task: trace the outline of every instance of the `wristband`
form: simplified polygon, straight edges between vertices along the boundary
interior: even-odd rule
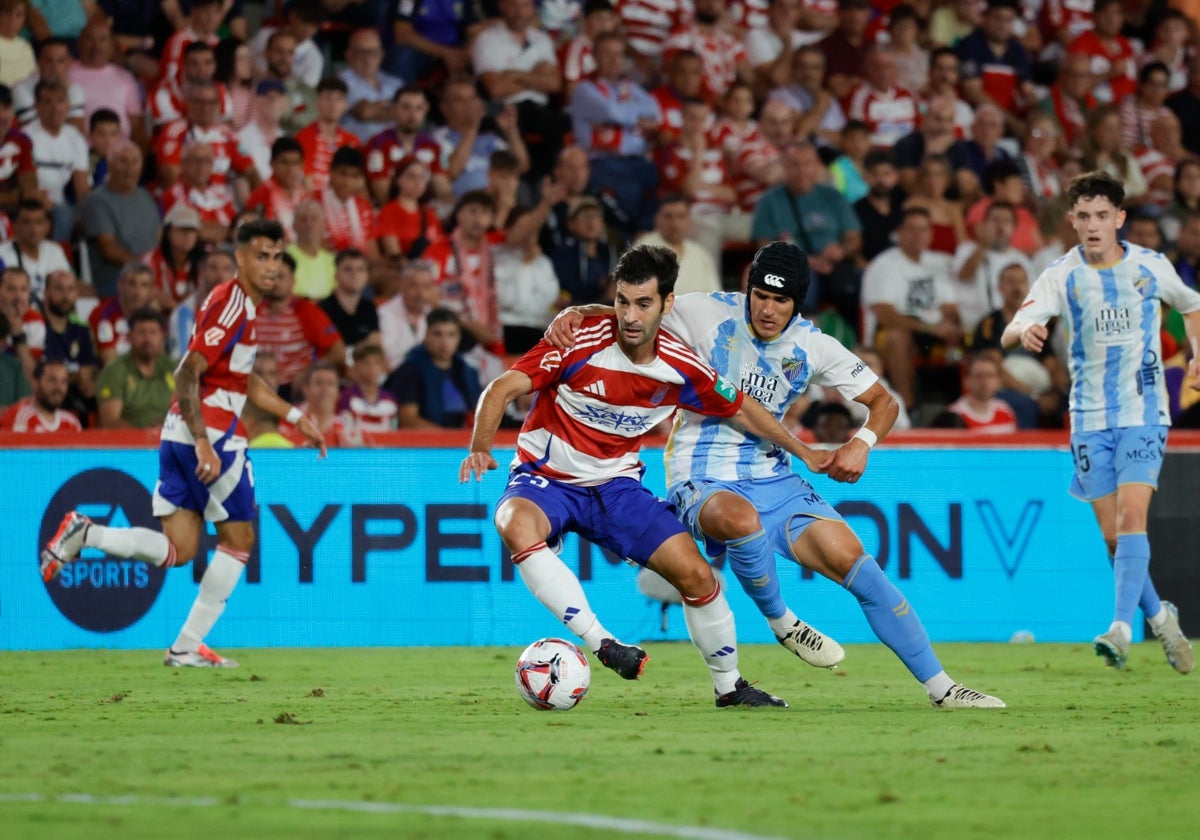
[[[878,440],[877,435],[865,426],[860,428],[859,428],[853,437],[861,440],[865,442],[870,450],[872,448],[877,444]]]
[[[303,412],[298,407],[292,406],[285,417],[286,422],[294,426],[304,417]]]

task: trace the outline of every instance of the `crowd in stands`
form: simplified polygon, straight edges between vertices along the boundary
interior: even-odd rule
[[[170,404],[175,366],[206,294],[237,273],[231,243],[240,220],[261,215],[281,221],[288,237],[284,275],[258,309],[259,373],[308,414],[333,444],[355,445],[366,431],[464,427],[482,387],[537,341],[557,310],[572,304],[612,301],[611,267],[629,243],[646,241],[672,248],[683,264],[677,293],[737,290],[756,246],[783,238],[807,251],[815,278],[802,311],[881,373],[905,408],[900,423],[996,431],[1062,427],[1068,381],[1061,331],[1039,356],[1001,349],[998,337],[1040,272],[1076,243],[1061,198],[1072,176],[1098,168],[1122,178],[1128,198],[1125,239],[1167,253],[1186,284],[1196,287],[1200,248],[1200,3],[1188,0],[467,0],[0,0],[0,430],[154,427]],[[861,407],[816,390],[791,420],[834,442],[862,422]],[[1186,366],[1181,321],[1164,322],[1174,412],[1186,422],[1197,414],[1178,383]],[[296,431],[250,411],[246,426],[261,445],[291,445]]]

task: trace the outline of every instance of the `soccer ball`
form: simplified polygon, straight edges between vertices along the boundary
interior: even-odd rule
[[[568,710],[575,707],[586,694],[590,684],[590,667],[584,652],[573,643],[557,638],[544,638],[536,641],[524,650],[517,663],[515,671],[516,684],[521,697],[532,707],[539,710]]]

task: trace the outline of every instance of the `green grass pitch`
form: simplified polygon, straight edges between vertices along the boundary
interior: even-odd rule
[[[535,712],[524,705],[512,684],[517,648],[309,649],[223,651],[243,661],[237,671],[177,670],[161,667],[159,652],[0,652],[0,830],[5,838],[443,838],[614,837],[757,838],[1179,838],[1196,836],[1195,805],[1200,779],[1200,674],[1181,677],[1169,668],[1155,642],[1134,646],[1126,672],[1107,670],[1087,645],[939,645],[941,658],[956,679],[1007,700],[1006,710],[945,712],[932,709],[920,688],[883,646],[850,646],[844,667],[831,672],[812,670],[776,646],[744,646],[742,671],[791,703],[787,710],[715,709],[705,669],[689,644],[646,644],[652,659],[641,682],[626,683],[594,663],[591,691],[571,712]]]

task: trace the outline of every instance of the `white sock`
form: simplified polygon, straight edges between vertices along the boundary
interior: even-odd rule
[[[1168,611],[1164,608],[1160,608],[1159,612],[1154,617],[1146,617],[1153,631],[1157,634],[1162,630],[1167,622],[1169,615]]]
[[[129,558],[157,566],[174,566],[176,552],[173,545],[163,533],[140,527],[115,528],[92,524],[87,529],[84,542],[86,546],[98,548],[111,556]]]
[[[692,604],[684,597],[683,610],[690,637],[709,667],[717,694],[722,695],[733,691],[739,678],[735,620],[719,584],[711,595]]]
[[[923,683],[929,696],[935,700],[940,700],[945,697],[955,683],[944,670],[943,670]]]
[[[1120,635],[1123,641],[1127,642],[1131,641],[1132,633],[1132,628],[1129,623],[1121,621],[1112,621],[1108,632],[1115,632]]]
[[[786,608],[785,614],[777,618],[768,618],[768,623],[774,634],[777,638],[781,638],[791,631],[798,618],[790,608]]]
[[[199,592],[177,639],[170,649],[176,652],[195,652],[223,612],[227,600],[236,586],[248,559],[248,553],[235,551],[219,545],[200,582]]]
[[[570,630],[582,639],[592,652],[598,651],[602,640],[613,636],[600,623],[588,602],[578,579],[556,554],[542,542],[512,556],[513,560],[524,583],[531,593]]]

